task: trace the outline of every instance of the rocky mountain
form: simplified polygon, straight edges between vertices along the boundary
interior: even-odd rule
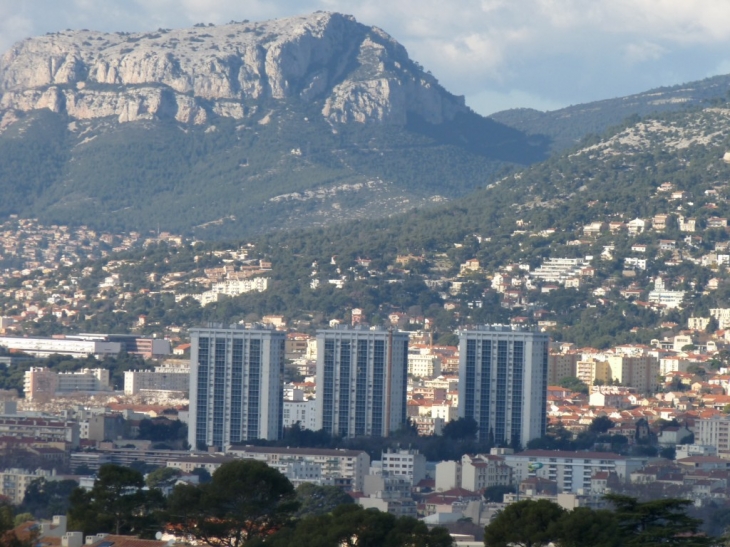
[[[86,30],[55,33],[18,42],[0,60],[0,110],[5,126],[17,117],[17,113],[46,108],[78,120],[114,117],[119,122],[168,118],[187,124],[204,124],[218,115],[241,120],[257,112],[260,100],[297,98],[307,102],[322,101],[321,115],[331,123],[376,122],[405,125],[408,114],[415,114],[431,123],[441,123],[466,110],[463,98],[451,95],[409,58],[404,48],[382,30],[357,23],[351,16],[320,12],[311,15],[257,23],[243,22],[175,30],[162,29],[147,33],[103,33]]]
[[[346,15],[319,12],[307,16],[257,23],[244,22],[136,34],[66,31],[20,41],[0,58],[0,194],[0,218],[12,214],[37,217],[46,222],[87,225],[108,230],[160,229],[211,237],[241,237],[270,230],[384,216],[458,197],[486,184],[502,168],[543,160],[547,142],[473,113],[408,55],[404,48],[380,29],[363,25]]]

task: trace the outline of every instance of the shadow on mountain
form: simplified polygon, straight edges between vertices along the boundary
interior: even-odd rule
[[[453,120],[436,125],[428,122],[418,115],[409,115],[407,130],[429,137],[440,144],[454,145],[491,160],[527,165],[545,160],[549,154],[551,142],[549,137],[542,135],[529,135],[503,124],[471,112],[457,114]]]

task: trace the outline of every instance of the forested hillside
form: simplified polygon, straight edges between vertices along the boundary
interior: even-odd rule
[[[122,285],[140,293],[113,292],[114,305],[105,304],[65,327],[44,323],[38,332],[51,333],[59,330],[106,331],[132,328],[141,313],[149,318],[143,330],[151,334],[169,326],[190,326],[204,321],[254,321],[268,314],[280,314],[301,329],[317,328],[335,317],[348,322],[351,308],[360,308],[369,322],[420,328],[426,317],[438,340],[449,340],[456,326],[488,322],[545,323],[555,337],[600,347],[623,341],[648,342],[661,333],[663,323],[685,324],[690,315],[707,316],[710,308],[730,306],[730,231],[730,165],[722,159],[730,147],[730,110],[724,106],[659,115],[628,123],[545,162],[504,177],[460,200],[383,219],[364,219],[321,228],[282,231],[231,243],[150,247],[111,257],[96,264],[81,282],[87,291],[111,272],[118,274]],[[272,263],[267,290],[222,298],[205,306],[185,295],[203,291],[199,284],[204,269],[228,263],[219,249],[245,248],[248,262],[262,260]],[[540,279],[537,268],[550,259],[577,260],[582,269],[555,281]],[[680,295],[670,308],[650,301],[658,278]]]
[[[546,112],[525,108],[512,109],[495,113],[489,117],[531,135],[540,135],[550,139],[552,151],[560,151],[574,146],[584,137],[589,134],[600,135],[610,127],[621,123],[631,116],[643,116],[687,109],[709,104],[726,98],[730,87],[730,76],[722,75],[684,84],[658,88],[632,95],[571,106],[553,111]]]

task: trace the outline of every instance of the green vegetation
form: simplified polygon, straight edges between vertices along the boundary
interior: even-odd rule
[[[354,123],[333,128],[321,117],[321,103],[309,104],[294,100],[257,103],[258,115],[243,121],[217,117],[210,126],[182,126],[170,120],[124,123],[74,121],[47,111],[32,112],[0,135],[0,191],[4,196],[0,217],[12,213],[37,217],[47,224],[87,225],[112,232],[159,229],[206,238],[239,237],[288,227],[292,228],[353,218],[380,217],[430,203],[431,196],[458,197],[486,184],[495,173],[506,166],[526,164],[544,159],[544,143],[533,138],[530,142],[518,131],[470,112],[438,127],[414,118],[404,127]]]
[[[68,515],[69,519],[69,529],[83,531],[84,535],[91,535],[101,532],[120,534],[133,534],[145,537],[154,537],[158,523],[157,513],[164,505],[164,498],[158,489],[146,490],[143,475],[139,472],[129,468],[111,464],[106,464],[101,466],[92,490],[87,491],[79,487],[71,493]]]
[[[713,539],[698,532],[701,521],[686,515],[686,508],[691,505],[691,501],[671,498],[641,502],[628,496],[609,494],[604,497],[615,507],[614,511],[581,508],[571,511],[566,511],[554,502],[543,500],[525,500],[508,505],[485,529],[485,545],[492,547],[506,547],[511,544],[526,547],[536,547],[553,542],[561,547],[583,547],[589,540],[591,547],[617,547],[621,546],[652,547],[659,545],[670,545],[699,547],[714,545]]]

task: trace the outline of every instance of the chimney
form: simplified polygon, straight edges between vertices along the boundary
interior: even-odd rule
[[[83,536],[82,532],[68,532],[62,536],[61,543],[61,547],[82,547],[83,543]]]

